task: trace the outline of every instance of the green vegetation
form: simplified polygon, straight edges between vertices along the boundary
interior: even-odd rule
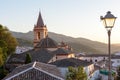
[[[5,78],[5,76],[7,73],[7,72],[4,67],[5,62],[7,58],[7,56],[8,56],[14,52],[17,45],[17,41],[16,40],[11,34],[8,29],[4,26],[0,25],[0,78],[1,80],[4,76]]]
[[[120,67],[118,67],[117,72],[117,79],[115,80],[120,80]]]
[[[8,73],[8,71],[3,67],[5,66],[0,66],[0,80],[2,80]]]
[[[0,66],[2,66],[4,62],[3,63],[3,58],[2,49],[0,47]]]
[[[16,40],[11,34],[8,29],[4,26],[0,25],[0,62],[1,64],[0,65],[3,65],[3,62],[4,64],[7,58],[7,56],[8,56],[15,51],[15,49],[17,45],[17,41]]]
[[[7,52],[8,48],[7,50],[7,44],[4,42],[6,41],[0,40],[0,62],[1,64],[0,65],[1,67],[7,58]]]
[[[93,48],[86,45],[80,44],[81,43],[71,42],[72,43],[67,43],[72,46],[73,50],[76,52],[84,52],[88,54],[93,54],[98,53],[96,54],[101,54],[102,52]]]
[[[31,57],[29,53],[26,54],[25,64],[27,64],[31,62],[32,61]]]
[[[17,38],[18,44],[19,42],[18,46],[28,46],[32,47],[33,46],[33,42],[31,41],[19,38]]]
[[[13,37],[9,31],[5,26],[0,25],[0,42],[3,44],[0,44],[0,47],[5,48],[7,53],[7,55],[9,55],[14,52],[17,45],[17,43],[16,38]]]
[[[68,67],[68,71],[66,76],[66,80],[87,80],[87,76],[83,68],[83,67],[74,68],[72,67]]]
[[[75,38],[59,34],[53,33],[54,32],[50,32],[48,33],[50,38],[51,38],[57,42],[65,41],[66,42],[71,46],[73,46],[71,47],[75,50],[73,51],[80,52],[84,52],[88,54],[90,53],[95,54],[105,54],[106,53],[107,55],[107,44],[95,41],[89,40],[90,39],[80,38]],[[22,40],[25,41],[23,42],[21,41],[19,41],[19,44],[23,44],[21,45],[24,46],[27,44],[24,45],[24,42],[28,41],[26,42],[33,42],[34,35],[32,34],[35,34],[31,31],[27,33],[14,32],[10,32],[14,35],[13,36]],[[114,45],[110,46],[112,47],[112,53],[119,51],[120,51],[120,45]]]

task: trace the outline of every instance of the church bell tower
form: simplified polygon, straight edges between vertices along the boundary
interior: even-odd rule
[[[39,14],[38,18],[37,23],[34,27],[33,32],[34,30],[34,47],[43,39],[47,37],[48,34],[46,25],[44,25],[44,24],[40,11]]]

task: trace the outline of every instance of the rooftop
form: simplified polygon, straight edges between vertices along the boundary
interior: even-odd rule
[[[52,39],[48,37],[47,37],[43,39],[36,45],[35,49],[36,48],[57,48],[58,47],[57,42],[56,42]]]
[[[15,54],[11,55],[7,62],[8,63],[17,63],[21,62],[19,63],[23,62],[24,63],[26,56],[26,54],[30,54],[31,58],[32,58],[32,62],[37,61],[45,63],[49,63],[47,62],[55,55],[53,54],[49,51],[46,49],[40,49],[35,51],[34,49],[20,54]]]
[[[21,76],[19,75],[25,74],[23,73],[28,74],[30,75],[28,76],[27,76],[27,78],[29,77],[29,79],[32,80],[37,80],[35,79],[40,80],[44,80],[39,77],[43,77],[39,75],[41,75],[43,74],[38,75],[40,74],[37,73],[41,72],[48,75],[53,77],[57,79],[54,80],[63,80],[62,76],[61,75],[61,74],[56,66],[52,65],[39,62],[33,62],[19,67],[18,67],[15,69],[2,80],[9,80],[13,78],[17,78]],[[34,74],[30,74],[29,71],[31,71],[32,69],[33,73],[35,69],[36,70]],[[29,76],[33,76],[31,75],[34,75],[32,78],[30,77]],[[50,79],[48,80],[52,80],[54,79]],[[25,77],[21,78],[24,79]],[[37,74],[38,76],[36,76]]]
[[[37,22],[36,27],[44,27],[44,24],[40,11],[39,14]]]
[[[78,59],[74,58],[68,58],[66,59],[58,60],[54,62],[50,63],[51,64],[56,65],[58,67],[70,67],[68,66],[76,67],[81,66],[85,67],[90,65],[94,63],[90,62]]]
[[[58,48],[57,50],[52,53],[59,54],[71,54],[72,52],[72,51],[61,48]]]

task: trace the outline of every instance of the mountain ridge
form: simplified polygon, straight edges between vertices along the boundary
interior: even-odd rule
[[[80,38],[75,38],[61,34],[59,34],[52,32],[48,32],[48,36],[54,40],[59,43],[59,42],[63,41],[72,46],[75,51],[78,52],[83,52],[91,54],[107,54],[107,44],[105,43],[100,42],[91,40],[84,38],[78,37]],[[33,31],[30,31],[26,33],[19,32],[11,31],[12,35],[17,38],[19,41],[18,42],[22,40],[19,40],[19,39],[26,40],[31,43],[33,42],[33,40],[34,36]],[[120,47],[119,45],[113,44],[112,47],[112,53],[120,51],[119,47]]]

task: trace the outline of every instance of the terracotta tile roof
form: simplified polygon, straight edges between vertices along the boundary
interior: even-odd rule
[[[39,71],[44,73],[50,76],[57,78],[58,79],[53,79],[56,80],[63,80],[63,77],[62,77],[60,72],[56,66],[52,65],[39,62],[34,62],[18,67],[15,69],[2,80],[5,80],[14,76],[15,78],[16,76],[19,77],[19,75],[24,74],[22,73],[29,72],[29,71],[33,69],[37,70],[36,74],[35,72],[33,76],[34,78],[32,79],[28,78],[31,80],[37,80],[35,79],[40,80],[44,80],[39,78],[42,76],[37,76],[36,78],[36,75]],[[33,75],[28,75],[31,76]],[[26,73],[28,74],[30,73]]]
[[[74,67],[83,66],[83,67],[93,64],[93,63],[82,60],[73,58],[68,58],[66,59],[58,60],[54,62],[50,63],[51,64],[56,65],[58,67],[67,67],[71,66]]]

